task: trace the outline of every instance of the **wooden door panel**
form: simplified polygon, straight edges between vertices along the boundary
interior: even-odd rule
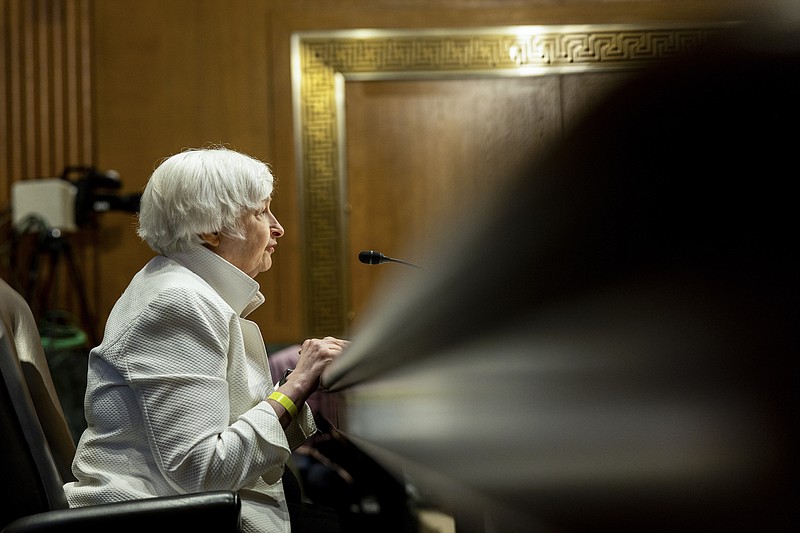
[[[515,167],[545,148],[550,140],[561,133],[561,110],[558,76],[541,76],[528,78],[348,82],[346,90],[346,138],[359,141],[347,143],[347,232],[350,290],[349,318],[356,319],[382,284],[391,282],[390,276],[407,274],[405,266],[392,264],[369,266],[357,262],[358,251],[372,249],[425,266],[437,260],[429,248],[436,237],[463,217],[469,216],[473,205],[513,175]]]

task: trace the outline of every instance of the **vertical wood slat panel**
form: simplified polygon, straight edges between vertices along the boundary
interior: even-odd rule
[[[7,67],[3,85],[7,95],[6,106],[4,110],[5,122],[5,131],[9,132],[4,144],[6,148],[7,158],[3,168],[3,189],[7,199],[10,198],[11,181],[20,177],[24,174],[22,151],[22,92],[21,76],[22,72],[21,49],[21,17],[20,12],[21,2],[14,0],[5,0],[4,11],[7,23],[4,29],[4,55]]]
[[[63,11],[61,2],[56,2],[53,7],[52,20],[52,90],[51,94],[52,112],[52,120],[53,164],[57,167],[62,167],[66,165],[65,152],[65,146],[66,136],[64,130],[65,123],[64,118],[64,111],[65,101],[63,87],[65,77],[63,57],[64,52]]]
[[[13,59],[16,55],[12,47],[14,43],[11,37],[10,28],[14,26],[13,7],[7,0],[0,0],[0,56],[0,65],[3,69],[4,76],[0,85],[0,127],[0,165],[0,178],[4,178],[0,182],[0,206],[4,206],[8,203],[10,182],[4,177],[15,174],[10,156],[11,150],[11,144],[10,139],[15,136],[12,127],[16,123],[11,116],[16,96],[13,90],[11,81],[13,72],[15,71]]]
[[[25,159],[23,168],[35,175],[38,171],[36,163],[37,142],[36,133],[35,85],[34,70],[35,58],[33,40],[34,36],[33,25],[33,3],[24,1],[22,12],[23,17],[21,30],[22,44],[21,48],[22,54],[22,74],[21,78],[23,99],[22,106],[24,125],[23,129],[24,135],[21,153]],[[33,176],[20,176],[24,177],[35,177]]]
[[[3,129],[2,165],[0,175],[4,204],[9,201],[12,183],[19,180],[60,175],[67,165],[85,165],[93,163],[93,144],[91,92],[91,61],[90,0],[2,0],[2,62],[5,74],[2,80],[3,109],[0,125]]]
[[[34,64],[39,69],[35,76],[37,107],[36,115],[38,118],[36,126],[38,136],[37,140],[39,146],[37,162],[39,175],[53,175],[46,171],[52,167],[52,150],[46,149],[52,146],[51,135],[52,127],[51,123],[49,90],[51,77],[52,63],[49,47],[49,35],[51,31],[47,9],[47,0],[39,0],[35,8],[34,19],[37,23],[35,27],[36,57]]]
[[[80,130],[81,136],[80,140],[82,149],[80,153],[82,162],[87,163],[93,162],[94,156],[93,148],[92,112],[93,108],[92,103],[91,55],[90,10],[88,0],[82,0],[78,3],[79,13],[79,22],[78,26],[79,32],[78,39],[80,54],[80,76],[81,86],[80,107],[82,117]]]
[[[91,95],[91,0],[0,0],[0,19],[2,30],[0,56],[4,74],[0,82],[0,115],[2,132],[0,155],[0,207],[3,211],[5,224],[10,218],[11,191],[14,181],[59,176],[67,166],[93,164],[94,152]],[[53,308],[73,309],[77,308],[75,284],[65,269],[61,268],[55,273],[55,285],[48,304]],[[77,246],[73,253],[80,270],[95,267],[96,259],[91,237],[78,234],[72,239]],[[4,254],[0,263],[0,274],[12,274],[4,271],[12,266]],[[4,246],[3,254],[10,252]]]
[[[74,102],[78,99],[77,84],[77,44],[75,40],[75,35],[77,34],[76,11],[74,2],[70,2],[67,6],[65,19],[66,25],[66,37],[65,41],[66,53],[66,88],[65,86],[67,102]],[[67,123],[65,129],[66,139],[78,139],[78,114],[76,106],[68,104]],[[76,160],[79,154],[76,144],[68,141],[67,146],[67,156],[69,160]]]

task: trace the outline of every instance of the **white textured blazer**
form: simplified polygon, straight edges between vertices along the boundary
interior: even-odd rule
[[[75,507],[125,500],[213,490],[238,490],[243,502],[242,517],[244,531],[290,531],[289,517],[281,479],[290,452],[317,430],[307,405],[287,430],[282,428],[275,412],[265,399],[273,389],[265,346],[257,325],[243,318],[264,301],[257,282],[228,262],[203,247],[169,257],[157,256],[137,273],[110,313],[102,343],[89,354],[85,413],[88,426],[79,441],[72,471],[78,481],[64,485],[69,505]]]

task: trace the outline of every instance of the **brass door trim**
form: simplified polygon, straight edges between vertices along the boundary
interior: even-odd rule
[[[347,330],[348,294],[346,204],[347,193],[345,152],[344,104],[346,80],[459,79],[474,77],[519,77],[603,70],[633,69],[686,52],[731,25],[726,23],[711,26],[675,25],[644,26],[622,25],[516,26],[410,30],[359,29],[297,32],[292,35],[291,52],[295,155],[300,213],[303,224],[301,230],[306,330],[311,336],[343,334]]]

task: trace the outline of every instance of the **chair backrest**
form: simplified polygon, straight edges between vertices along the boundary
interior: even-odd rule
[[[28,304],[22,296],[4,281],[0,278],[0,319],[21,366],[22,372],[38,418],[46,437],[61,477],[66,481],[74,480],[71,470],[71,464],[75,454],[76,446],[50,373],[50,369],[41,341],[35,319]]]
[[[0,497],[2,501],[0,516],[0,528],[18,517],[54,509],[64,509],[68,508],[63,488],[63,483],[35,409],[22,371],[22,367],[4,323],[0,320],[0,370],[2,374],[0,385],[0,439],[2,446],[0,461],[4,475]]]

